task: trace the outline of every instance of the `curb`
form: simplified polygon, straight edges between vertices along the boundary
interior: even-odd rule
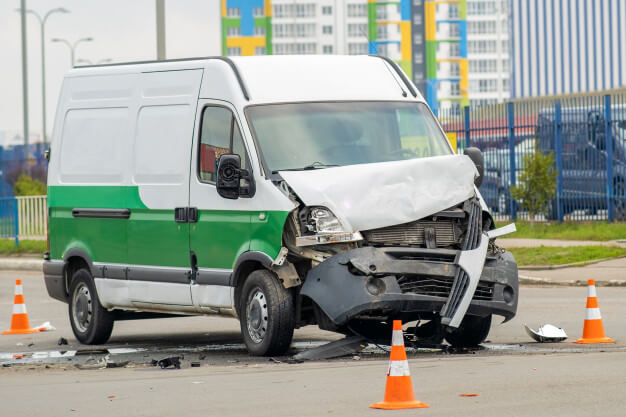
[[[589,283],[585,280],[557,281],[545,278],[525,276],[526,275],[519,275],[518,278],[521,285],[550,286],[567,286],[586,287]],[[626,280],[613,280],[605,281],[595,280],[595,285],[602,287],[626,287]]]
[[[35,258],[25,258],[13,257],[11,258],[0,258],[0,270],[18,270],[39,271],[43,271],[43,260]]]
[[[564,264],[550,265],[524,265],[518,269],[524,270],[528,270],[532,271],[539,270],[554,270],[567,268],[572,267],[582,267],[595,264],[602,262],[619,259],[625,258],[626,256],[616,256],[618,257],[605,258],[583,261],[576,262]]]

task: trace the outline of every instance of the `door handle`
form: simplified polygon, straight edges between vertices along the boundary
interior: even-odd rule
[[[175,221],[179,223],[183,223],[188,222],[188,207],[177,207],[174,214],[175,216]]]

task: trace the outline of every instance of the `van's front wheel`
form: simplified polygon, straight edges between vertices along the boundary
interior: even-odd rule
[[[281,355],[287,351],[291,343],[295,325],[295,305],[293,292],[285,288],[271,272],[266,270],[256,270],[251,273],[243,285],[239,306],[240,318],[240,324],[245,343],[250,353],[259,356]]]
[[[73,274],[70,289],[69,312],[71,327],[76,338],[83,344],[101,344],[106,342],[109,338],[112,332],[114,321],[111,313],[102,307],[98,297],[93,279],[89,271],[85,269],[80,269]]]

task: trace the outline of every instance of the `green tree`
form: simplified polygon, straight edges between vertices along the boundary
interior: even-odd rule
[[[519,178],[519,184],[510,188],[511,194],[514,199],[520,201],[521,207],[527,211],[530,217],[530,225],[533,226],[537,214],[546,213],[550,203],[553,199],[555,195],[557,177],[557,173],[554,164],[554,153],[544,154],[536,149],[533,153],[525,155],[523,159],[523,169]]]
[[[46,186],[43,182],[38,180],[34,180],[30,177],[26,175],[20,175],[14,185],[14,192],[15,196],[24,196],[45,195],[47,191]]]

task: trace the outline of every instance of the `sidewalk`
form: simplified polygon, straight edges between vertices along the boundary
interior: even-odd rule
[[[626,286],[626,258],[618,258],[594,263],[586,266],[544,269],[540,270],[519,268],[520,283],[528,285],[553,285],[586,286],[588,279],[594,279],[597,286]],[[498,239],[497,244],[505,248],[524,247],[555,246],[565,247],[576,246],[615,246],[626,247],[626,241],[610,241],[606,242],[592,241],[580,241],[545,239],[512,239]]]

